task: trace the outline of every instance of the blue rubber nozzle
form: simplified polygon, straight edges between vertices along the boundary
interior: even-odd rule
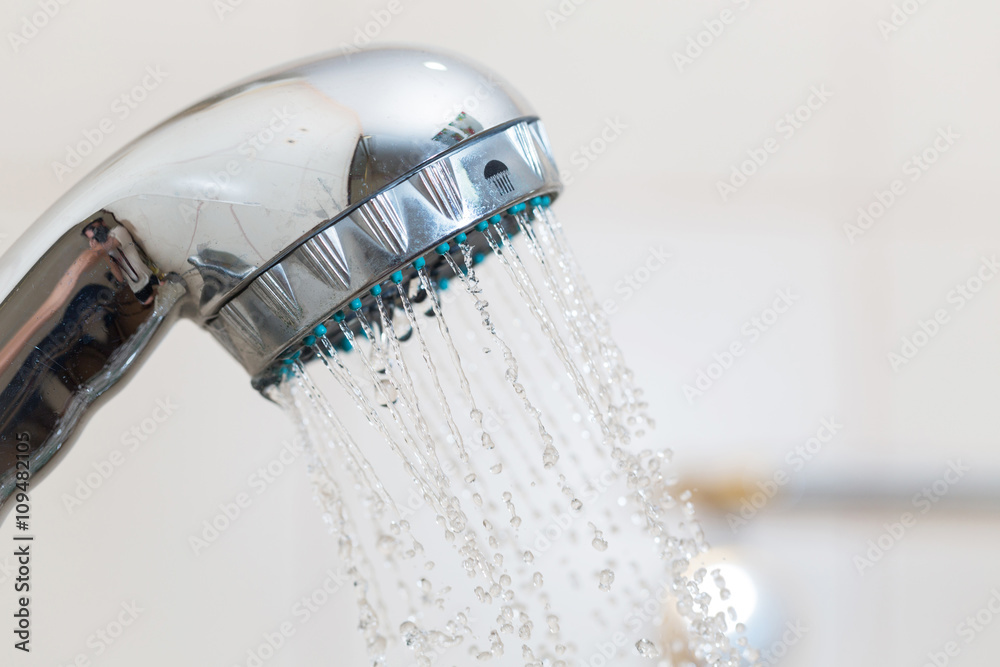
[[[381,285],[374,285],[370,290],[370,294],[373,296],[377,296],[381,295],[382,291],[382,289]]]
[[[391,279],[394,284],[400,284],[403,280],[403,275],[401,271],[396,271],[391,275]]]
[[[362,306],[362,302],[360,298],[355,298],[350,302],[349,307],[353,310],[359,310]]]
[[[338,310],[340,311],[335,312],[332,318],[335,322],[339,323],[343,322],[346,318],[345,314],[342,310]]]
[[[412,265],[414,269],[419,270],[423,268],[426,264],[425,258],[421,257],[415,260]]]

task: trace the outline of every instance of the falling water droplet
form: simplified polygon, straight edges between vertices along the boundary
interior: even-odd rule
[[[641,656],[651,658],[659,657],[660,653],[654,643],[647,639],[639,639],[635,645],[636,649]]]
[[[595,550],[602,552],[608,549],[608,543],[603,537],[603,532],[597,529],[593,522],[588,524],[594,531],[594,536],[592,540],[592,545]]]
[[[399,631],[405,645],[408,646],[413,646],[417,641],[419,634],[419,629],[416,624],[410,621],[407,621],[401,624]]]

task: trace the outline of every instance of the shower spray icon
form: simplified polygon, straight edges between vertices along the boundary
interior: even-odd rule
[[[514,187],[511,181],[509,169],[506,164],[498,160],[492,160],[486,164],[484,171],[484,176],[489,183],[502,195],[511,195],[514,191]]]

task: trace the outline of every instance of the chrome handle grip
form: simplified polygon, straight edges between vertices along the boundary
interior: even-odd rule
[[[186,290],[181,282],[158,273],[125,227],[106,214],[87,219],[63,234],[0,304],[0,503],[7,499],[15,488],[18,443],[27,443],[30,481],[37,481],[44,466],[70,443],[89,406],[107,391],[147,353],[156,334],[169,321]]]

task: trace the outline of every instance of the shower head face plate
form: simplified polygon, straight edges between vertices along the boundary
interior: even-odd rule
[[[289,346],[307,335],[315,326],[400,270],[410,274],[413,261],[426,255],[431,269],[439,261],[434,250],[460,234],[468,234],[481,222],[535,197],[556,195],[561,188],[541,123],[535,119],[524,119],[466,141],[411,174],[361,202],[303,242],[256,279],[221,309],[220,315],[208,326],[254,376],[262,372]],[[489,248],[481,240],[474,250],[488,252]]]

